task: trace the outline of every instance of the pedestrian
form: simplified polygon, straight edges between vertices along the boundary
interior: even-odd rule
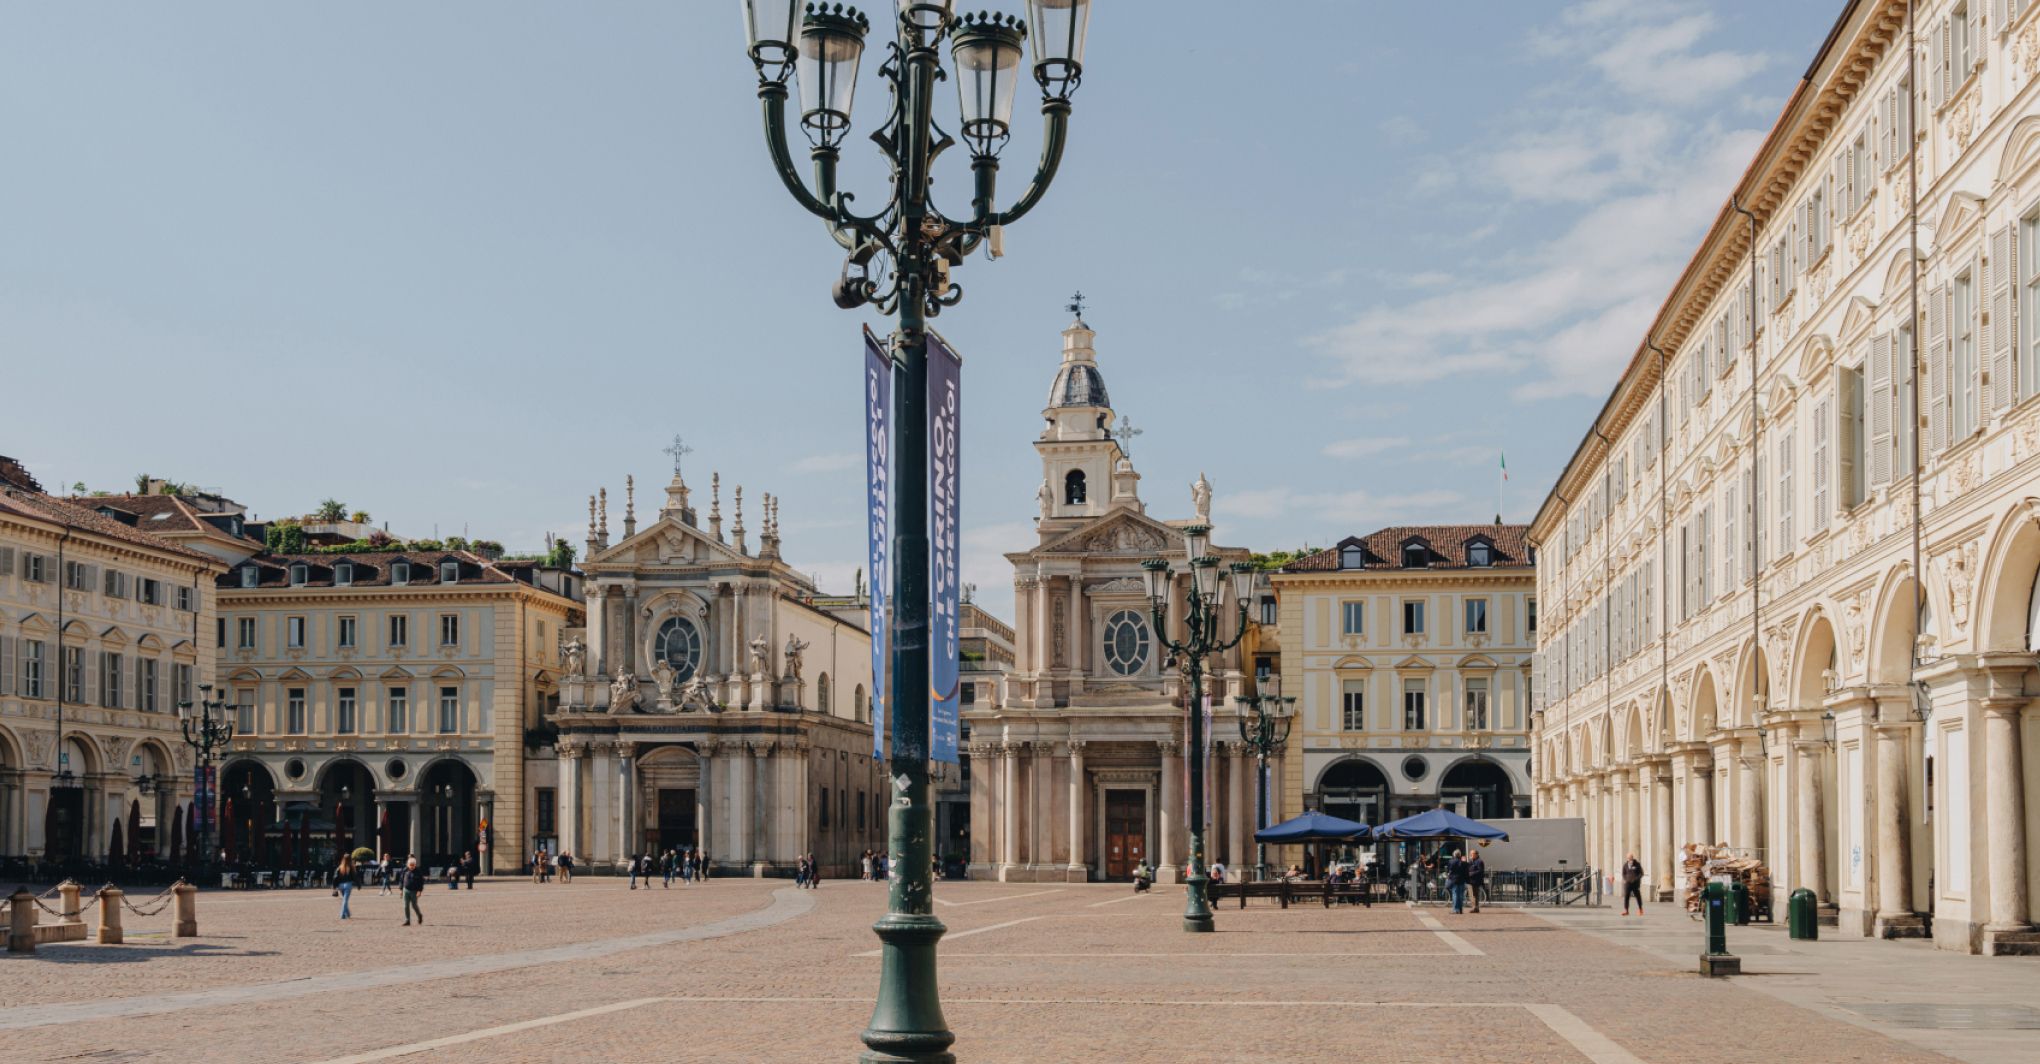
[[[393,885],[397,878],[397,871],[393,861],[389,854],[385,852],[382,856],[379,866],[379,876],[381,884],[380,894],[385,896],[391,893]]]
[[[402,873],[400,885],[404,907],[404,926],[411,926],[413,913],[421,926],[424,922],[418,899],[428,883],[425,871],[419,865],[418,858],[414,855],[409,857]]]
[[[819,863],[811,851],[807,856],[808,864],[808,889],[818,889],[820,878]]]
[[[1215,861],[1207,869],[1209,879],[1212,884],[1221,884],[1225,882],[1225,875],[1226,869],[1224,863]]]
[[[673,850],[669,849],[664,854],[662,860],[663,882],[663,889],[669,889],[675,877],[677,869],[677,856]]]
[[[546,853],[542,846],[535,850],[531,859],[531,875],[533,884],[543,883],[543,876],[546,865]]]
[[[1446,866],[1446,875],[1454,914],[1464,914],[1468,871],[1467,863],[1461,854],[1455,852],[1450,858]]]
[[[471,851],[464,854],[461,863],[461,867],[466,883],[467,889],[473,891],[475,878],[479,870],[479,858]]]
[[[1624,906],[1623,915],[1628,917],[1630,899],[1634,897],[1639,917],[1643,912],[1643,899],[1640,886],[1644,876],[1644,869],[1635,853],[1630,852],[1621,870],[1623,886],[1622,902]]]
[[[796,857],[795,882],[796,887],[805,887],[807,876],[807,860],[804,854]]]
[[[865,849],[860,856],[860,874],[861,878],[868,881],[873,879],[873,856],[871,850]]]
[[[563,851],[559,856],[558,861],[561,872],[560,882],[564,884],[570,884],[573,878],[576,861],[574,855],[569,852]]]
[[[1470,855],[1467,865],[1468,890],[1472,904],[1472,912],[1478,914],[1481,910],[1481,896],[1486,886],[1486,870],[1483,857],[1476,851],[1469,851]]]
[[[343,920],[351,918],[350,909],[351,896],[357,884],[358,870],[352,854],[343,854],[335,875],[335,890],[342,902],[340,909],[339,918]]]

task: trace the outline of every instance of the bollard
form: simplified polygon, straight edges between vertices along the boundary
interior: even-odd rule
[[[180,879],[173,887],[175,919],[173,937],[196,937],[198,933],[195,902],[197,891],[196,887]]]
[[[1788,896],[1788,922],[1789,938],[1796,940],[1818,940],[1817,899],[1810,889],[1802,887],[1795,890]]]
[[[120,944],[124,941],[121,908],[124,892],[117,887],[109,886],[98,892],[99,923],[96,942],[103,944]]]
[[[1707,952],[1700,956],[1700,971],[1704,976],[1715,977],[1740,974],[1740,958],[1728,953],[1726,942],[1726,928],[1728,885],[1717,879],[1706,883],[1703,894],[1703,906],[1707,937]]]
[[[8,900],[11,907],[7,948],[8,952],[33,953],[35,949],[35,929],[37,922],[37,912],[34,895],[24,887],[19,887]]]
[[[81,887],[75,880],[66,879],[59,886],[61,915],[59,924],[82,924]]]
[[[1733,883],[1730,894],[1730,906],[1729,921],[1737,926],[1748,926],[1752,917],[1752,897],[1746,884],[1739,879]]]

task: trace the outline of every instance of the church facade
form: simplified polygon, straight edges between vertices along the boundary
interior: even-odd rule
[[[1173,879],[1188,856],[1184,681],[1154,632],[1140,563],[1159,556],[1175,571],[1167,634],[1178,639],[1189,578],[1182,529],[1209,521],[1210,485],[1200,477],[1192,492],[1195,517],[1167,522],[1149,515],[1138,493],[1139,476],[1113,430],[1116,417],[1093,348],[1094,332],[1079,318],[1063,331],[1062,362],[1044,411],[1045,428],[1034,444],[1042,463],[1035,547],[1010,554],[1016,598],[1015,659],[1000,702],[965,706],[971,771],[970,867],[973,878],[1025,881],[1125,880],[1142,860],[1156,864],[1165,880]],[[1221,742],[1211,753],[1210,792],[1216,827],[1207,832],[1207,858],[1243,864],[1249,851],[1253,769],[1242,748]],[[1238,736],[1236,699],[1245,691],[1237,649],[1209,660],[1216,737]],[[1245,549],[1213,548],[1225,564],[1248,560]],[[1227,636],[1237,614],[1228,602]]]
[[[783,874],[805,853],[813,852],[827,875],[850,872],[864,848],[884,848],[884,767],[871,759],[870,648],[862,602],[821,598],[812,583],[780,557],[776,498],[763,496],[763,521],[755,549],[746,538],[741,487],[736,489],[733,527],[724,534],[717,476],[706,529],[700,526],[677,468],[657,517],[639,528],[629,487],[621,539],[609,540],[606,493],[591,502],[586,561],[587,627],[564,633],[561,703],[550,721],[557,740],[528,767],[535,805],[556,808],[558,837],[547,842],[598,868],[613,867],[636,854],[699,847],[721,874]]]

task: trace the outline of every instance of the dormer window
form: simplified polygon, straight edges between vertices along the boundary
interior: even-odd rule
[[[1475,567],[1487,567],[1493,565],[1493,548],[1488,542],[1476,540],[1467,545],[1467,565]]]
[[[259,569],[253,565],[240,567],[240,588],[254,588],[258,586],[259,580]]]
[[[1087,489],[1085,473],[1080,470],[1072,470],[1065,477],[1064,495],[1066,505],[1080,505],[1085,503],[1087,498]]]
[[[394,562],[391,567],[391,582],[395,585],[407,584],[410,579],[410,562],[400,560]]]
[[[290,582],[292,586],[303,586],[308,580],[308,566],[303,563],[295,563],[290,566]]]
[[[439,566],[439,578],[440,582],[449,584],[458,582],[459,576],[459,563],[455,561],[442,561]]]
[[[354,569],[352,562],[341,562],[336,564],[334,571],[334,586],[348,586],[353,583]]]
[[[1401,556],[1401,567],[1408,569],[1429,567],[1430,561],[1430,552],[1427,546],[1420,541],[1413,540],[1405,543],[1402,547]]]
[[[1365,552],[1363,547],[1353,543],[1340,549],[1339,569],[1361,569],[1365,567]]]

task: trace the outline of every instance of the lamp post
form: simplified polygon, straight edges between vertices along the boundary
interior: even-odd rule
[[[213,697],[211,684],[199,684],[198,716],[192,716],[193,702],[181,699],[175,706],[184,740],[193,748],[198,760],[199,774],[203,793],[196,795],[195,807],[198,813],[197,837],[194,850],[200,869],[210,865],[213,852],[209,844],[210,828],[216,816],[211,804],[217,800],[212,765],[219,751],[223,750],[234,737],[234,723],[228,716],[225,696]]]
[[[1259,832],[1267,827],[1268,809],[1267,761],[1284,749],[1293,725],[1294,696],[1284,697],[1279,694],[1279,681],[1270,676],[1268,695],[1257,693],[1241,700],[1249,711],[1238,719],[1242,740],[1254,754],[1257,763],[1256,854],[1255,870],[1257,879],[1265,877],[1265,844],[1258,839]]]
[[[888,766],[894,793],[888,816],[891,876],[887,913],[873,928],[882,942],[882,979],[871,1023],[862,1035],[865,1061],[952,1061],[953,1037],[941,1013],[936,976],[936,944],[945,929],[932,912],[933,811],[928,766],[930,688],[926,397],[928,378],[926,320],[962,298],[949,272],[981,246],[994,258],[1002,252],[1002,231],[1037,205],[1056,173],[1065,146],[1071,94],[1079,83],[1090,0],[1028,0],[1028,21],[1006,16],[951,14],[952,0],[896,0],[895,32],[877,72],[891,94],[889,114],[872,137],[890,165],[891,187],[882,207],[870,215],[853,212],[851,195],[837,190],[838,149],[849,131],[858,67],[870,21],[845,4],[810,4],[803,17],[798,0],[741,0],[770,157],[786,189],[800,206],[823,221],[831,239],[848,253],[832,299],[843,310],[868,305],[899,320],[894,335],[893,507],[892,742]],[[999,153],[1006,144],[1023,44],[1031,36],[1045,128],[1041,158],[1030,183],[1011,208],[994,209]],[[968,214],[953,219],[931,201],[931,166],[956,141],[934,121],[936,82],[954,77],[961,107],[957,131],[969,148],[973,190]],[[785,115],[790,75],[797,80],[801,98],[800,126],[809,141],[814,180],[812,190],[795,169],[788,143]],[[947,40],[956,70],[944,72],[940,47]]]
[[[1210,526],[1194,525],[1183,529],[1192,588],[1186,599],[1183,641],[1166,639],[1168,596],[1172,575],[1167,562],[1157,557],[1142,563],[1157,642],[1176,657],[1189,681],[1189,869],[1183,930],[1190,932],[1209,932],[1215,930],[1207,894],[1208,881],[1204,853],[1204,757],[1205,737],[1203,713],[1205,658],[1237,646],[1247,630],[1247,600],[1252,589],[1253,569],[1246,564],[1234,564],[1229,579],[1220,572],[1219,558],[1208,554]],[[1237,612],[1235,632],[1229,640],[1220,635],[1222,608],[1228,583]]]

